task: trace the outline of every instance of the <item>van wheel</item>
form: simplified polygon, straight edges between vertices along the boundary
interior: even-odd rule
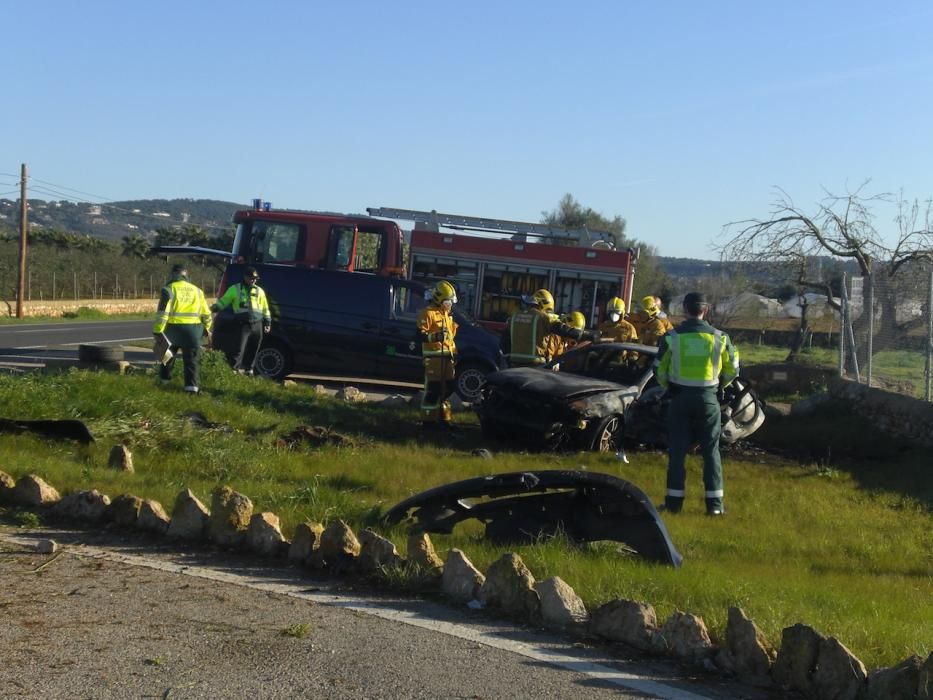
[[[263,344],[256,357],[255,364],[256,372],[266,378],[278,381],[283,379],[291,372],[292,364],[291,352],[280,343],[269,342]]]
[[[487,371],[480,364],[476,363],[467,362],[460,367],[456,377],[456,392],[464,402],[476,403],[482,397],[482,389],[486,382],[486,378]]]

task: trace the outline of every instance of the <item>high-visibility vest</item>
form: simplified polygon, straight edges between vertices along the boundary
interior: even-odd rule
[[[242,283],[237,283],[227,289],[224,295],[214,304],[218,310],[223,310],[230,306],[235,314],[247,313],[251,319],[259,320],[260,316],[266,325],[271,324],[271,315],[264,290],[256,285],[246,285]]]
[[[417,328],[422,337],[422,357],[453,357],[456,353],[455,338],[458,327],[451,314],[442,307],[431,303],[419,313],[417,320]],[[446,339],[438,340],[438,334],[444,331],[448,331]]]
[[[179,325],[203,324],[205,330],[210,331],[212,326],[212,318],[202,290],[185,280],[179,279],[171,282],[163,288],[158,311],[153,326],[153,333],[162,333],[168,324]]]
[[[684,330],[673,330],[663,337],[661,349],[655,363],[656,378],[661,386],[666,388],[670,384],[682,386],[703,388],[718,387],[721,374],[727,386],[739,373],[739,357],[737,351],[726,334],[704,323],[705,328],[698,331]]]
[[[548,350],[546,338],[552,324],[551,317],[545,312],[533,307],[518,311],[509,319],[508,326],[505,332],[510,333],[510,339],[508,358],[512,364],[544,364],[548,355]]]

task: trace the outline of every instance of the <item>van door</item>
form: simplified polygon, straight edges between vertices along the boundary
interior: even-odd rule
[[[420,382],[423,378],[423,367],[421,359],[421,342],[416,325],[418,312],[426,305],[424,297],[424,288],[420,285],[405,281],[393,279],[389,281],[389,295],[385,316],[380,327],[381,356],[376,368],[377,376],[388,377],[402,381]]]

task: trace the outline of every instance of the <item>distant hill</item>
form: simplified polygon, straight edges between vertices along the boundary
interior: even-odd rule
[[[224,229],[231,225],[233,212],[248,205],[224,201],[201,199],[158,199],[119,201],[101,204],[29,199],[29,222],[31,228],[43,228],[87,235],[111,241],[118,241],[136,232],[149,238],[157,229],[178,226],[195,226]],[[13,229],[18,228],[19,208],[16,200],[0,199],[0,228]]]
[[[121,201],[98,204],[30,199],[29,223],[32,228],[44,228],[91,236],[111,241],[120,241],[123,237],[138,233],[150,239],[159,228],[195,226],[211,229],[224,229],[230,226],[233,213],[239,209],[248,208],[250,204],[204,199],[150,199]],[[783,266],[771,264],[745,264],[677,257],[659,257],[658,262],[661,269],[670,276],[676,286],[689,285],[699,279],[740,274],[750,282],[775,283],[786,279],[787,273]],[[15,200],[0,199],[0,229],[16,230],[18,226],[19,207]],[[826,258],[826,265],[839,265],[839,261]]]

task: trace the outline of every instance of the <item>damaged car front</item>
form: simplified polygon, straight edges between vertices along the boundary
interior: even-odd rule
[[[650,370],[626,363],[628,374],[635,380],[630,383],[621,383],[600,375],[611,375],[610,360],[632,351],[632,347],[612,344],[615,348],[593,346],[576,350],[541,368],[520,368],[505,370],[488,375],[481,402],[475,406],[485,437],[519,443],[535,449],[576,449],[610,451],[620,448],[626,413],[637,399],[651,375]]]
[[[482,399],[475,407],[485,437],[534,449],[549,450],[591,450],[601,452],[618,452],[624,440],[661,448],[666,442],[666,411],[669,397],[656,382],[651,366],[658,348],[631,343],[598,343],[577,348],[541,367],[508,369],[488,375]],[[764,417],[760,401],[745,381],[738,377],[722,394],[722,443],[729,444],[750,435],[762,425]]]

